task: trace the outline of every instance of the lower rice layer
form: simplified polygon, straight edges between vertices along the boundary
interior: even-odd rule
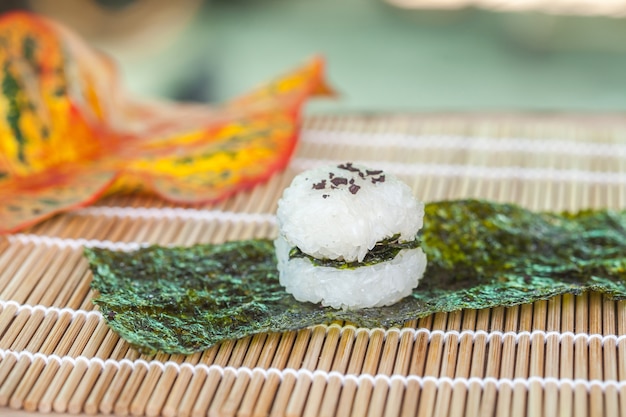
[[[425,270],[427,262],[426,257],[421,248],[401,250],[393,260],[351,269],[341,269],[330,267],[316,266],[307,258],[299,258],[289,259],[290,245],[280,236],[275,242],[281,285],[299,301],[305,301],[317,303],[339,309],[355,309],[390,305],[409,295],[417,285]]]

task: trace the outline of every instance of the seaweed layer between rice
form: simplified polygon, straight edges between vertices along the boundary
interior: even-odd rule
[[[374,265],[380,263],[389,261],[394,259],[402,249],[414,249],[420,247],[420,241],[418,237],[409,241],[400,241],[400,234],[396,234],[391,237],[378,242],[365,256],[362,261],[347,262],[341,259],[322,259],[314,257],[305,253],[297,247],[292,248],[289,254],[289,259],[302,258],[309,259],[313,265],[323,267],[330,267],[340,269],[353,269],[361,267]]]

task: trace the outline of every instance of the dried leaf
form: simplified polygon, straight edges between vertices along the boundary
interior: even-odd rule
[[[285,167],[296,144],[301,106],[311,95],[332,94],[323,81],[323,61],[318,58],[250,93],[218,108],[177,103],[140,101],[127,94],[120,85],[114,66],[107,58],[93,51],[71,32],[57,23],[27,13],[12,13],[0,17],[0,72],[2,91],[0,101],[0,233],[15,231],[63,211],[89,204],[104,193],[125,190],[139,183],[143,189],[177,202],[207,202],[220,200],[236,192],[266,180],[275,172]]]
[[[296,143],[298,129],[297,118],[278,111],[259,115],[249,116],[200,133],[201,138],[197,144],[190,145],[186,151],[172,152],[172,155],[156,155],[138,156],[124,167],[123,174],[137,179],[158,194],[169,200],[181,202],[191,202],[214,201],[234,193],[244,187],[248,187],[267,179],[276,171],[285,167]]]

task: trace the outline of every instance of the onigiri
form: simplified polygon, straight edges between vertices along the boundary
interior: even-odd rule
[[[417,235],[423,224],[424,205],[415,198],[410,187],[392,175],[383,171],[347,162],[342,164],[316,168],[297,175],[278,201],[277,217],[279,234],[275,242],[280,282],[297,300],[317,303],[339,309],[356,309],[391,305],[409,295],[417,286],[426,269],[426,257],[419,245]]]

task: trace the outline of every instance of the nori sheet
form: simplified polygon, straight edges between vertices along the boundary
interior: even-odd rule
[[[429,261],[426,273],[414,293],[393,306],[352,311],[344,311],[296,301],[278,283],[273,244],[270,240],[235,241],[217,245],[197,245],[189,247],[149,247],[132,252],[120,252],[94,248],[85,250],[93,272],[92,288],[98,292],[94,299],[111,328],[135,347],[146,353],[162,352],[188,354],[205,349],[226,339],[234,339],[261,332],[281,332],[339,320],[365,327],[390,327],[437,312],[505,306],[527,303],[565,293],[578,294],[585,291],[599,291],[614,299],[626,299],[626,211],[590,210],[574,213],[536,213],[514,205],[475,200],[433,202],[426,205],[424,227],[418,236]]]

